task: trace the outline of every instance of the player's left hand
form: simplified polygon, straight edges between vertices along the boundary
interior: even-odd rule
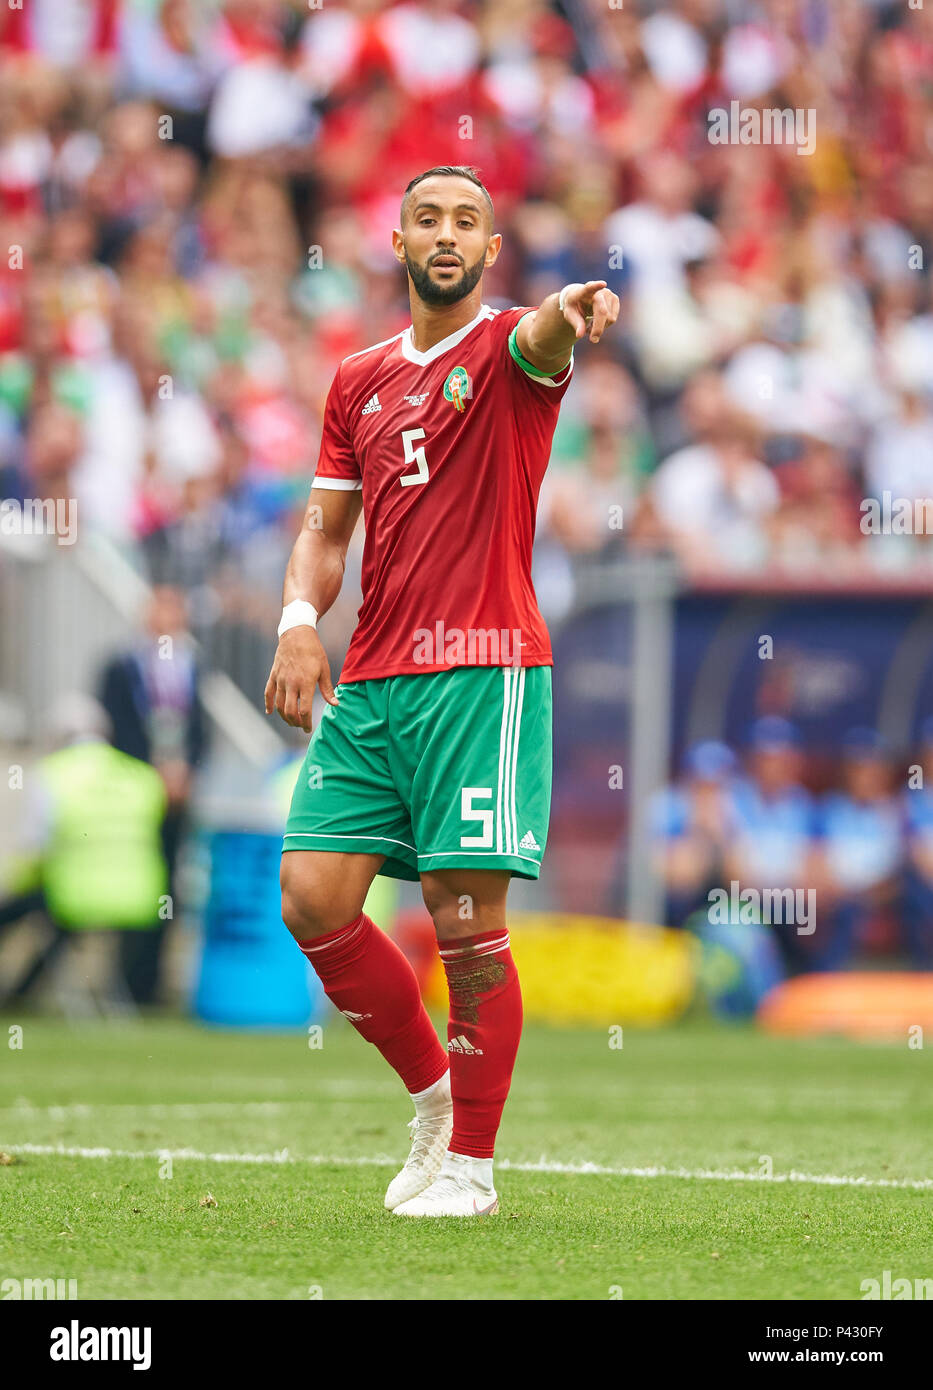
[[[620,308],[620,298],[607,287],[607,282],[601,280],[571,287],[564,297],[564,317],[575,330],[575,335],[578,340],[588,333],[590,342],[597,344],[606,328],[617,321]]]

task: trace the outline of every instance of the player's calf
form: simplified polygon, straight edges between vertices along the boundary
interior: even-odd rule
[[[422,1191],[437,1174],[450,1136],[451,1124],[447,1057],[423,1005],[415,972],[397,945],[371,921],[360,906],[382,857],[294,852],[282,855],[283,918],[322,984],[328,998],[363,1038],[372,1043],[396,1071],[415,1100],[417,1126],[407,1163],[390,1187],[386,1202],[395,1205]]]
[[[448,1055],[450,1060],[453,1125],[449,1150],[437,1180],[417,1198],[395,1208],[400,1215],[489,1215],[498,1209],[492,1174],[495,1141],[510,1084],[522,1028],[521,992],[505,923],[505,899],[509,878],[508,873],[452,871],[423,877],[424,896],[434,918],[449,991]],[[469,930],[452,931],[454,909],[462,905],[465,889],[472,889],[473,913],[466,923]]]

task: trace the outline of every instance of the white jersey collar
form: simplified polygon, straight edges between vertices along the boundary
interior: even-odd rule
[[[409,361],[418,365],[427,365],[457,345],[464,339],[482,322],[494,316],[496,311],[484,304],[473,320],[436,344],[426,351],[422,352],[414,348],[412,341],[412,327],[410,326],[402,333],[400,338],[402,355]]]

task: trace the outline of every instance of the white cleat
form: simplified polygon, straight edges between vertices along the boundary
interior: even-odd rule
[[[447,1152],[444,1157],[439,1176],[418,1195],[394,1208],[394,1214],[414,1217],[469,1216],[481,1216],[495,1214],[499,1209],[498,1197],[492,1184],[492,1162],[488,1159],[480,1160]]]
[[[452,1132],[453,1124],[452,1109],[446,1109],[436,1116],[413,1119],[409,1124],[412,1141],[409,1155],[403,1167],[390,1183],[385,1196],[385,1205],[388,1210],[393,1210],[401,1204],[417,1196],[430,1186],[439,1173]]]

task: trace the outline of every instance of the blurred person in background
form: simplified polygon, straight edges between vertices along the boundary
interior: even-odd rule
[[[544,525],[569,553],[600,553],[623,528],[625,516],[637,496],[637,483],[634,476],[633,453],[621,447],[617,435],[602,427],[590,429],[583,455],[573,476],[556,477],[545,498]]]
[[[67,501],[74,496],[73,476],[80,454],[82,432],[80,420],[70,408],[52,400],[36,408],[31,417],[26,438],[24,487],[29,495],[49,499]]]
[[[655,460],[650,433],[640,408],[638,391],[629,373],[618,363],[605,359],[591,363],[582,371],[563,431],[559,420],[550,468],[541,487],[533,562],[533,580],[545,618],[557,622],[568,613],[574,600],[576,560],[604,559],[641,538],[647,481]]]
[[[893,507],[909,501],[912,513],[920,512],[922,520],[920,527],[913,526],[907,535],[878,536],[873,534],[868,543],[875,552],[884,551],[885,559],[909,565],[912,560],[931,557],[930,536],[933,532],[933,404],[918,390],[914,388],[899,391],[888,413],[875,426],[868,445],[865,468],[866,493],[883,505],[887,493],[887,503]],[[933,350],[933,338],[926,349]]]
[[[773,563],[793,571],[831,561],[837,574],[848,569],[854,574],[864,561],[859,548],[860,530],[859,490],[839,451],[827,440],[806,436],[798,442],[794,457],[776,467],[775,473],[781,492],[780,503],[769,525]]]
[[[56,749],[39,761],[30,779],[29,799],[18,860],[17,878],[20,893],[33,895],[32,907],[41,903],[51,926],[51,936],[30,966],[7,990],[7,999],[24,998],[79,931],[120,931],[122,944],[156,937],[169,883],[161,838],[167,798],[162,778],[146,763],[119,751],[108,742],[110,720],[100,703],[77,692],[61,697],[49,715],[49,730]],[[127,981],[122,974],[127,952],[118,951],[103,1002],[106,1007],[127,1007]]]
[[[768,524],[779,503],[779,487],[770,469],[757,456],[758,435],[750,420],[727,408],[708,426],[704,439],[671,455],[658,467],[650,485],[657,516],[670,534],[675,550],[689,571],[701,571],[711,563],[710,537],[715,537],[715,565],[740,568],[762,568],[768,553]]]
[[[177,511],[145,537],[143,548],[151,581],[161,587],[182,589],[187,595],[196,631],[200,637],[206,624],[210,622],[214,607],[211,591],[211,582],[225,554],[224,514],[221,505],[221,481],[217,474],[194,475],[182,481],[177,496]]]
[[[933,718],[927,718],[921,726],[917,762],[910,767],[907,787],[901,795],[901,808],[904,822],[905,858],[903,929],[904,942],[913,965],[920,970],[933,970]]]
[[[194,775],[205,754],[207,745],[206,723],[200,697],[200,674],[188,630],[184,594],[172,585],[157,584],[151,592],[145,616],[145,636],[128,650],[115,655],[107,664],[100,678],[100,699],[111,723],[111,742],[120,752],[151,765],[160,776],[166,797],[161,832],[173,913],[160,919],[156,928],[142,936],[124,936],[122,944],[122,961],[127,983],[136,1002],[147,1004],[157,1000],[160,978],[160,965],[166,929],[178,906],[176,871],[179,849],[186,829]]]
[[[229,160],[263,155],[279,158],[285,168],[292,162],[288,157],[313,140],[318,126],[300,43],[299,16],[292,10],[266,0],[227,0],[219,31],[215,32],[208,51],[229,59],[212,95],[206,125],[206,143],[211,153]],[[217,46],[218,36],[229,42]]]
[[[612,214],[605,227],[607,244],[621,246],[630,258],[635,304],[648,312],[655,297],[671,283],[683,284],[689,265],[704,259],[714,251],[719,238],[713,223],[694,209],[698,184],[696,172],[687,160],[673,151],[657,150],[642,161],[637,170],[641,195]]]
[[[678,395],[696,372],[719,364],[744,342],[754,323],[756,311],[754,298],[741,284],[720,253],[686,261],[683,278],[671,278],[656,286],[633,315],[633,328],[640,365],[646,379],[660,396]]]
[[[880,421],[873,432],[867,453],[865,473],[869,494],[878,498],[887,490],[894,497],[911,499],[925,498],[933,494],[933,410],[929,401],[918,391],[902,390],[897,396],[892,412]]]
[[[571,474],[577,471],[592,433],[615,437],[619,460],[619,467],[639,482],[648,478],[656,463],[651,433],[644,412],[639,389],[630,372],[618,362],[608,358],[586,361],[567,395],[566,416],[562,416],[556,429],[552,454],[552,466],[556,475]]]
[[[159,0],[154,6],[126,6],[123,11],[119,42],[123,87],[129,95],[158,102],[161,111],[172,118],[174,139],[203,155],[205,112],[213,88],[229,60],[210,40],[210,12],[193,0]]]
[[[893,792],[891,754],[883,738],[871,728],[854,728],[847,733],[842,744],[842,788],[823,796],[817,811],[817,840],[813,876],[817,899],[816,931],[803,943],[810,970],[839,970],[851,966],[873,918],[899,907],[900,875],[903,863],[902,816]]]
[[[665,924],[680,927],[693,911],[707,910],[709,889],[724,885],[727,851],[737,829],[729,794],[730,782],[736,768],[736,759],[731,749],[721,742],[710,740],[693,745],[686,753],[683,779],[654,794],[648,812],[652,843],[652,869],[665,886]]]
[[[763,716],[752,725],[746,744],[746,775],[735,780],[729,792],[736,835],[726,854],[726,875],[729,882],[737,881],[740,890],[805,890],[812,885],[813,863],[813,839],[816,827],[814,801],[801,782],[802,763],[800,733],[794,725],[779,716]],[[774,923],[774,930],[790,970],[807,968],[795,923]]]

